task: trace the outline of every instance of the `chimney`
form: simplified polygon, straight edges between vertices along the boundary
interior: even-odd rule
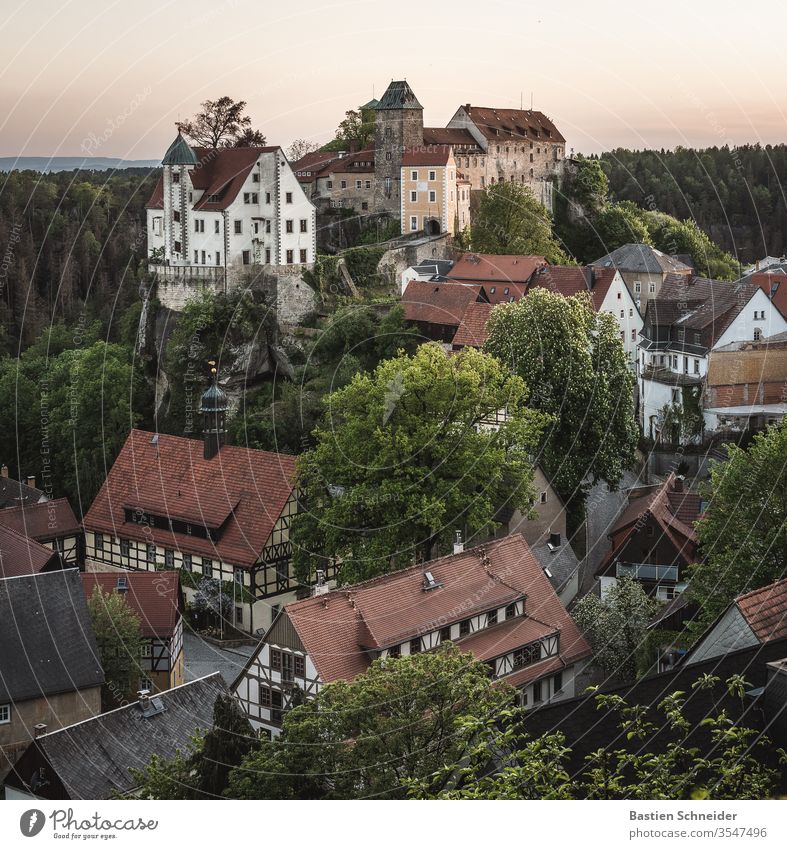
[[[755,270],[758,271],[760,270],[760,261],[759,259],[755,261]]]
[[[34,489],[36,484],[36,480],[34,475],[28,475],[26,481],[27,486]]]
[[[561,543],[561,534],[558,532],[551,532],[550,530],[548,545],[551,551],[555,551],[560,547]]]
[[[588,291],[592,291],[595,283],[595,271],[593,266],[588,266],[586,270],[586,278]]]
[[[675,492],[682,493],[684,490],[684,476],[680,475],[677,475],[674,480],[673,491]]]
[[[464,544],[462,540],[462,536],[461,531],[457,530],[456,533],[456,538],[453,545],[453,554],[456,555],[464,552]]]
[[[137,691],[138,701],[141,705],[145,705],[149,701],[150,695],[150,690],[146,689],[141,690]]]
[[[318,596],[323,595],[329,592],[329,588],[325,581],[325,571],[320,569],[316,573],[317,581],[313,588],[313,595]]]
[[[7,465],[5,464],[4,463],[0,469],[0,475],[4,478],[8,478],[9,476],[9,470]]]
[[[34,738],[40,737],[47,733],[47,725],[43,723],[39,723],[34,726]]]
[[[349,150],[350,154],[358,152],[359,148],[359,139],[351,139],[349,143]]]

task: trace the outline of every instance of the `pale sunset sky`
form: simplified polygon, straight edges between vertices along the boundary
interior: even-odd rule
[[[271,144],[286,146],[296,137],[328,141],[344,112],[381,93],[391,79],[406,78],[423,104],[425,124],[443,127],[460,104],[513,108],[531,104],[551,117],[576,152],[591,153],[617,147],[670,147],[787,142],[787,66],[778,44],[787,23],[787,12],[781,2],[762,0],[744,3],[721,0],[663,0],[659,3],[565,0],[561,3],[514,0],[409,0],[275,3],[268,0],[64,0],[60,2],[5,0],[0,11],[0,156],[82,155],[87,139],[93,155],[141,159],[159,158],[175,135],[174,122],[192,115],[204,99],[226,95],[247,101],[249,114]]]

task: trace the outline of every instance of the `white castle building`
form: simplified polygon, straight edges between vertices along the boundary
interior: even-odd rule
[[[248,266],[265,266],[278,273],[298,274],[314,262],[316,251],[315,208],[304,193],[281,148],[277,146],[215,149],[191,147],[179,132],[162,160],[162,173],[147,206],[148,256],[160,276],[186,278],[202,277],[227,284]]]

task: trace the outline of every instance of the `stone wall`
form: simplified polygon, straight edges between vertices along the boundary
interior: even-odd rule
[[[378,271],[387,278],[390,285],[399,291],[401,287],[402,274],[406,269],[431,259],[453,259],[453,251],[450,234],[444,234],[438,237],[429,239],[425,238],[391,248],[383,254],[378,265]]]

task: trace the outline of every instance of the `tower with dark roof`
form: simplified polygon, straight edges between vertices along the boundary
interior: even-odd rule
[[[218,385],[215,366],[211,369],[212,377],[211,384],[201,397],[200,411],[204,418],[203,438],[204,444],[204,460],[210,460],[217,454],[225,443],[226,435],[226,414],[229,408],[227,395]]]
[[[190,209],[188,172],[199,163],[193,150],[179,131],[176,138],[169,147],[162,160],[163,194],[163,209],[169,225],[166,229],[169,240],[167,255],[177,262],[189,255],[188,250]]]
[[[423,146],[423,108],[407,82],[401,80],[391,82],[375,107],[375,206],[377,211],[387,211],[398,219],[401,209],[400,189],[403,149]]]

